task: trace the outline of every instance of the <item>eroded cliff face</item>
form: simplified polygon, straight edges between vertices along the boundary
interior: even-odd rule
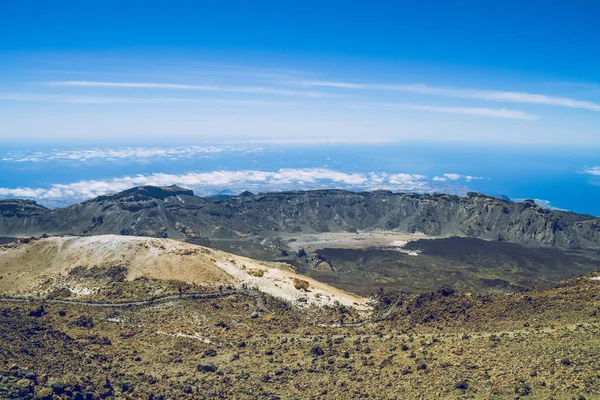
[[[381,191],[358,193],[336,190],[329,190],[270,193],[254,195],[249,194],[224,201],[210,202],[193,195],[192,191],[175,186],[165,187],[144,186],[111,195],[102,196],[67,208],[50,210],[27,200],[0,200],[0,236],[15,236],[38,235],[44,232],[56,234],[65,233],[81,235],[114,234],[137,235],[186,239],[197,237],[218,238],[243,238],[249,235],[275,236],[280,233],[301,232],[305,233],[365,230],[391,230],[449,236],[455,235],[514,242],[530,246],[565,248],[600,248],[600,219],[591,216],[545,209],[530,201],[515,203],[474,193],[462,197],[443,194],[415,194]]]
[[[10,200],[4,200],[0,201],[0,231],[6,234],[5,236],[12,236],[19,235],[23,236],[27,235],[31,232],[36,233],[43,231],[47,228],[53,228],[56,224],[56,217],[55,212],[39,205],[34,201],[28,200],[12,199]]]

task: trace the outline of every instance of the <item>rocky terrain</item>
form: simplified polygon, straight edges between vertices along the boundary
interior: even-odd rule
[[[528,246],[560,248],[587,248],[600,249],[600,219],[590,216],[542,208],[529,200],[517,203],[473,193],[464,197],[440,194],[395,193],[384,191],[357,193],[338,190],[253,194],[246,192],[234,198],[213,202],[194,196],[192,191],[175,186],[165,187],[144,186],[130,189],[120,193],[98,197],[66,208],[49,210],[29,200],[0,200],[0,235],[8,237],[38,235],[43,233],[85,235],[116,234],[173,238],[181,240],[271,238],[281,233],[346,232],[381,230],[412,233],[419,232],[432,236],[462,236],[493,240],[513,242]]]
[[[357,193],[335,190],[255,194],[245,192],[239,195],[205,199],[195,196],[192,191],[177,186],[163,187],[144,186],[97,198],[62,209],[48,209],[27,200],[0,200],[0,243],[7,243],[18,237],[47,234],[144,236],[154,238],[168,238],[221,250],[249,258],[291,264],[298,272],[341,289],[365,296],[380,288],[421,292],[434,290],[443,285],[474,293],[520,291],[547,285],[584,274],[600,270],[600,220],[591,216],[545,209],[530,201],[519,203],[472,193],[466,196],[405,194],[381,191]]]
[[[428,292],[447,285],[459,290],[472,293],[517,292],[543,286],[600,270],[600,252],[596,250],[535,248],[507,242],[489,241],[473,238],[450,237],[437,239],[423,239],[409,242],[399,249],[394,247],[376,247],[351,249],[334,247],[318,249],[314,253],[318,260],[327,260],[330,269],[320,268],[314,263],[298,262],[296,266],[299,272],[342,289],[364,295],[383,287],[389,290],[399,290],[415,292]]]
[[[209,202],[180,187],[140,187],[53,211],[26,200],[0,201],[0,336],[0,399],[154,399],[209,398],[269,399],[358,398],[589,399],[600,398],[599,358],[600,336],[600,260],[598,218],[544,209],[531,202],[513,203],[476,194],[462,196],[320,191],[244,195]]]
[[[130,264],[131,270],[102,274],[92,264],[59,272],[49,251],[50,272],[63,279],[56,290],[49,288],[37,295],[38,269],[2,264],[2,275],[18,271],[19,280],[36,282],[11,291],[16,281],[2,287],[0,305],[0,399],[178,399],[182,398],[263,399],[366,398],[372,399],[457,398],[488,399],[592,399],[600,397],[600,275],[592,274],[540,289],[514,294],[467,294],[445,287],[429,293],[378,292],[370,299],[370,315],[339,303],[314,308],[263,292],[246,290],[232,277],[238,290],[213,286],[223,278],[196,283],[132,276],[141,271],[148,273],[164,266],[144,267],[142,256]],[[55,247],[50,238],[2,249],[26,263],[31,262],[25,253]],[[60,248],[69,253],[80,239],[65,238]],[[69,290],[82,281],[99,291]],[[89,261],[102,242],[83,251]],[[214,251],[207,260],[207,269],[217,271],[209,259],[220,254]],[[153,239],[135,238],[134,247],[141,243],[151,244]],[[132,256],[132,250],[119,244],[127,260]],[[305,293],[303,288],[289,287],[284,290]],[[205,295],[186,296],[203,290]]]

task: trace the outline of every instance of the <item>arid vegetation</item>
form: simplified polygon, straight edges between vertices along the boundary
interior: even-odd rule
[[[0,398],[79,398],[166,399],[211,397],[248,399],[261,398],[455,398],[498,399],[519,397],[537,399],[597,398],[600,394],[599,360],[596,353],[600,345],[600,280],[587,276],[548,288],[517,294],[471,295],[444,288],[432,293],[412,294],[382,291],[374,295],[376,323],[346,307],[301,309],[266,295],[261,295],[261,311],[252,317],[259,304],[257,297],[243,293],[208,299],[179,299],[139,307],[107,308],[33,301],[22,303],[0,301]],[[147,296],[140,285],[137,296]],[[176,290],[169,282],[164,290]],[[137,291],[129,283],[128,292]],[[128,282],[115,282],[117,287]]]
[[[307,291],[309,287],[309,283],[307,281],[297,278],[293,278],[293,284],[296,289],[299,290]]]

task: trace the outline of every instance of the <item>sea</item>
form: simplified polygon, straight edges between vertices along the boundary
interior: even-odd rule
[[[175,184],[193,189],[199,196],[234,195],[246,190],[256,193],[268,191],[286,190],[339,189],[358,191],[383,189],[398,192],[439,192],[463,195],[471,191],[518,201],[533,199],[541,206],[600,216],[600,146],[478,144],[382,142],[247,142],[233,142],[204,142],[179,144],[155,143],[142,146],[138,145],[58,146],[4,145],[0,150],[0,198],[29,198],[49,207],[62,207],[102,194],[120,191],[132,186],[147,184]]]

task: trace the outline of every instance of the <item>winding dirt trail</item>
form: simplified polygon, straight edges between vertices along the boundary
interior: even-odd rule
[[[107,308],[112,307],[149,306],[155,304],[172,300],[189,299],[199,299],[218,298],[238,294],[243,294],[252,295],[247,292],[235,291],[228,291],[209,293],[197,293],[175,294],[165,296],[149,300],[139,300],[124,302],[103,302],[90,302],[71,300],[45,299],[6,297],[0,298],[0,301],[9,302],[22,302],[26,303],[35,302],[43,302],[49,304],[59,304],[78,305],[96,307],[103,307]]]
[[[209,293],[196,293],[174,294],[150,300],[139,300],[124,302],[117,302],[113,303],[107,302],[88,302],[72,300],[44,299],[32,298],[0,297],[0,302],[28,303],[43,302],[47,304],[59,304],[108,308],[153,306],[160,303],[177,300],[214,299],[239,294],[255,298],[257,310],[266,313],[272,312],[266,307],[261,292],[247,288],[246,290],[233,290]],[[470,332],[470,338],[474,339],[485,338],[495,335],[501,335],[505,334],[509,336],[524,335],[535,333],[552,333],[558,331],[558,328],[546,327],[539,329],[526,328],[509,331],[479,332]],[[397,307],[397,303],[394,303],[378,317],[355,322],[347,323],[333,322],[318,325],[322,326],[344,328],[360,327],[367,324],[380,322],[386,320]],[[596,323],[578,323],[561,326],[561,328],[573,331],[578,328],[599,328],[600,324]],[[421,334],[420,338],[434,337],[434,334]]]
[[[173,294],[149,300],[138,300],[123,302],[89,302],[73,300],[45,299],[34,298],[0,297],[0,301],[5,302],[28,303],[40,302],[48,304],[60,304],[106,308],[138,307],[151,306],[161,303],[176,300],[214,299],[216,299],[237,294],[244,295],[255,298],[256,308],[263,313],[269,313],[271,312],[266,305],[262,295],[259,291],[250,289],[246,290],[233,290],[208,293],[195,293]]]

